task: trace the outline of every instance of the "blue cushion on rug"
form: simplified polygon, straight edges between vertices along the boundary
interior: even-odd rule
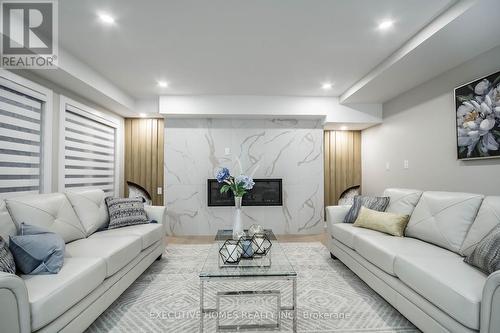
[[[55,274],[59,272],[64,262],[64,254],[65,244],[63,238],[57,234],[46,230],[40,227],[30,225],[22,223],[19,236],[10,236],[9,248],[12,253],[18,270],[24,274]]]

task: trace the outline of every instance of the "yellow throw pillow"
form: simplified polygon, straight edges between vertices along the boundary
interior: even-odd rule
[[[391,213],[383,212],[376,211],[362,206],[357,218],[353,225],[359,227],[370,229],[396,236],[403,237],[406,226],[408,224],[410,217],[409,215],[403,215]]]

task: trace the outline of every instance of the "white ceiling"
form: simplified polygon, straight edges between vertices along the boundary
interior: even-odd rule
[[[454,6],[429,26],[420,32],[403,47],[388,58],[342,95],[340,99],[342,103],[383,103],[441,74],[470,60],[479,55],[500,45],[500,21],[498,17],[500,10],[500,0],[480,0],[478,1],[463,1]],[[475,72],[469,79],[474,79],[480,74]]]
[[[150,0],[146,1],[128,0],[59,0],[59,16],[60,46],[133,97],[138,99],[161,95],[202,95],[207,94],[252,95],[338,96],[368,73],[456,1],[448,0],[276,0],[197,0]],[[103,26],[96,18],[97,11],[106,11],[115,16],[117,21],[115,26]],[[387,18],[395,20],[394,30],[382,32],[377,30],[377,24]],[[157,79],[166,79],[171,83],[169,88],[162,90],[155,86]],[[326,93],[320,87],[323,81],[334,81],[333,89]]]

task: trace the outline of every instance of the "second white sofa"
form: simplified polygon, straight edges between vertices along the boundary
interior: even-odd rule
[[[395,237],[372,230],[355,227],[351,224],[341,223],[351,206],[335,206],[327,207],[327,224],[330,236],[329,248],[332,254],[339,259],[392,305],[424,332],[472,332],[491,333],[500,332],[500,270],[489,275],[464,262],[464,256],[471,253],[479,241],[500,223],[500,197],[486,197],[476,194],[448,192],[424,192],[416,190],[398,189],[387,189],[383,195],[391,198],[386,211],[395,213],[412,215],[406,230],[406,237]]]

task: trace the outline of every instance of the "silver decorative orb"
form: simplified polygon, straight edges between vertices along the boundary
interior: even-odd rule
[[[241,238],[246,236],[245,232],[243,231],[241,232],[236,232],[233,238],[235,240],[239,240]]]
[[[260,233],[264,233],[264,228],[260,225],[256,224],[252,224],[248,229],[248,236],[253,238],[254,234]]]

